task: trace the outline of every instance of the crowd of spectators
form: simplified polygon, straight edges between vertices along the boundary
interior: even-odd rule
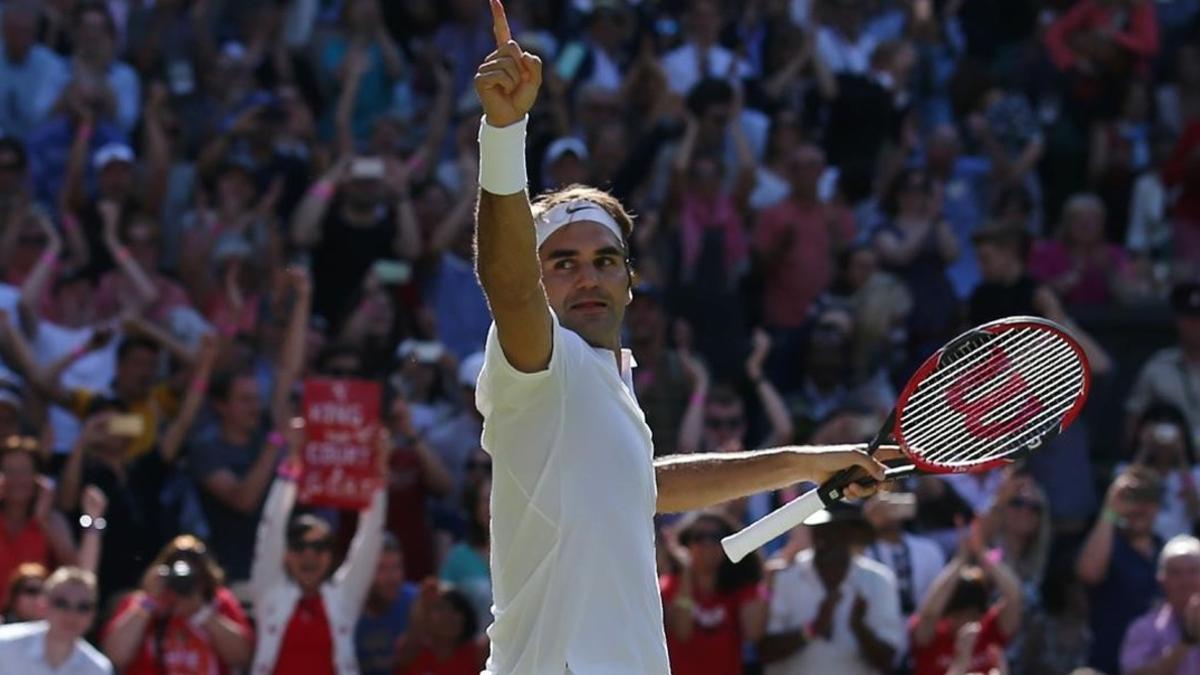
[[[863,504],[832,509],[737,565],[722,556],[719,539],[797,494],[803,485],[657,521],[661,586],[671,668],[680,675],[839,673],[1200,674],[1200,213],[1200,0],[507,0],[515,39],[545,62],[545,82],[528,128],[531,193],[582,183],[610,190],[637,216],[630,252],[638,275],[624,336],[638,362],[633,383],[660,455],[786,445],[864,442],[876,432],[912,370],[962,328],[1011,315],[1041,315],[1069,326],[1085,345],[1100,407],[1029,460],[985,475],[917,478]],[[477,674],[487,652],[490,465],[473,396],[490,318],[471,263],[479,114],[471,77],[495,45],[485,0],[0,0],[0,612],[0,673]],[[360,513],[297,504],[300,386],[309,377],[375,379],[384,389],[378,489]],[[1148,359],[1103,327],[1121,324],[1156,351]]]

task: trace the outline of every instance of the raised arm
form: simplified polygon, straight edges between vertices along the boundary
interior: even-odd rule
[[[49,286],[53,280],[62,248],[62,241],[57,231],[44,215],[36,214],[35,219],[47,237],[47,244],[37,262],[22,284],[18,306],[21,331],[32,338],[36,333],[39,318],[39,308]],[[15,225],[9,224],[10,229],[16,230]]]
[[[775,387],[763,373],[763,367],[771,349],[771,339],[764,329],[759,328],[754,331],[752,352],[746,363],[747,377],[753,385],[771,426],[771,433],[763,443],[764,446],[771,447],[783,445],[791,442],[794,435],[794,426],[784,400]]]
[[[284,338],[276,382],[271,396],[271,413],[275,427],[282,427],[291,417],[291,397],[294,388],[302,373],[304,362],[304,353],[311,307],[312,287],[307,271],[301,268],[288,269],[287,276],[289,284],[294,291],[293,301]]]
[[[1087,585],[1097,585],[1104,581],[1107,576],[1116,534],[1118,521],[1124,508],[1123,494],[1127,483],[1125,476],[1119,476],[1109,488],[1100,514],[1088,534],[1075,562],[1075,572],[1080,581]]]
[[[937,622],[945,610],[957,585],[960,571],[966,560],[960,551],[941,571],[932,583],[918,611],[918,617],[916,626],[913,632],[913,640],[914,646],[923,647],[929,644],[935,634]]]
[[[495,322],[500,344],[509,363],[522,372],[538,372],[548,367],[552,348],[552,320],[541,278],[533,218],[527,193],[524,166],[524,127],[541,83],[541,60],[523,51],[511,37],[500,0],[491,0],[495,35],[498,47],[479,68],[475,78],[475,87],[485,112],[480,131],[480,195],[476,223],[476,270]]]
[[[296,479],[301,471],[299,456],[304,437],[303,425],[294,424],[288,428],[289,457],[280,468],[280,475],[274,482],[262,510],[257,532],[250,579],[250,589],[253,597],[262,598],[266,590],[278,579],[285,574],[284,561],[287,522],[297,495]]]
[[[344,590],[344,597],[355,614],[360,610],[369,590],[383,545],[383,532],[387,509],[387,488],[386,481],[392,444],[390,434],[381,431],[376,449],[377,473],[381,478],[379,487],[374,491],[368,508],[360,514],[357,529],[343,563],[335,573],[333,582]]]
[[[118,228],[121,212],[121,206],[111,201],[103,201],[98,207],[103,223],[103,236],[104,242],[123,275],[131,282],[138,295],[142,307],[148,307],[158,299],[158,292],[154,282],[125,246],[119,241]]]
[[[102,553],[103,535],[103,529],[98,527],[92,527],[91,524],[103,519],[107,511],[107,498],[99,488],[93,485],[87,485],[83,491],[81,497],[81,509],[84,515],[90,519],[89,526],[85,528],[80,538],[79,550],[77,562],[78,566],[94,573],[98,571],[100,558]]]
[[[164,462],[170,465],[175,460],[186,436],[192,425],[204,401],[208,383],[216,359],[217,347],[215,336],[205,335],[202,339],[196,364],[178,414],[168,426],[160,444],[159,452]]]

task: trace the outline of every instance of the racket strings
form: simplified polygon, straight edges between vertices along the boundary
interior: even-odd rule
[[[986,462],[1020,451],[1060,423],[1082,392],[1085,375],[1082,362],[1070,344],[1053,331],[1036,328],[1006,331],[992,340],[979,343],[974,350],[937,370],[920,385],[910,399],[902,416],[901,425],[906,445],[925,461],[958,468]],[[1028,419],[1013,419],[1020,429],[1005,430],[994,438],[982,438],[970,431],[963,418],[972,418],[979,425],[1000,425],[1030,403],[1032,396],[1042,407]],[[952,387],[970,396],[970,401],[958,410],[947,411],[946,397]],[[1024,384],[998,406],[987,399],[1005,387],[1014,387],[1014,376],[1019,376]]]
[[[1042,331],[1021,331],[1017,337],[1002,336],[991,342],[981,345],[974,353],[948,366],[937,369],[921,382],[905,407],[905,419],[912,422],[918,422],[923,418],[943,415],[945,403],[942,395],[949,384],[956,382],[968,390],[977,383],[990,378],[1011,364],[997,358],[993,364],[986,363],[995,357],[995,350],[1000,349],[1006,354],[1025,354],[1028,350],[1041,348],[1050,341],[1037,334]]]
[[[1063,361],[1049,371],[1038,371],[1033,383],[1027,382],[1022,391],[1017,392],[1004,403],[989,410],[978,404],[973,407],[958,411],[964,416],[975,415],[977,424],[1003,424],[1003,420],[1010,420],[1024,429],[1039,428],[1047,419],[1058,420],[1069,410],[1080,388],[1082,378],[1076,363]],[[930,441],[921,443],[921,455],[932,461],[944,461],[958,456],[959,461],[986,460],[997,452],[1014,451],[1022,447],[1020,441],[1028,434],[1020,433],[1013,435],[1016,429],[1004,430],[994,438],[981,437],[973,433],[957,416],[947,413],[943,419],[921,426],[905,422],[905,429],[914,429],[914,434]],[[1026,420],[1015,416],[1036,397],[1042,408]],[[1052,354],[1025,365],[1028,370],[1036,370],[1055,361]],[[1073,369],[1081,377],[1070,377]],[[913,439],[914,450],[918,439]],[[1007,377],[997,378],[1009,382]]]

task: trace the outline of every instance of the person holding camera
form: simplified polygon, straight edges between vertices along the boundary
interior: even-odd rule
[[[125,597],[104,630],[101,646],[118,670],[126,675],[227,675],[248,666],[253,650],[253,634],[249,621],[233,593],[223,585],[224,573],[201,540],[189,535],[180,535],[165,546],[144,574],[141,589]]]

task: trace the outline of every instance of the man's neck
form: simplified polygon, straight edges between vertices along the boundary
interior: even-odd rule
[[[60,668],[71,656],[75,647],[75,638],[60,634],[51,627],[47,632],[45,638],[45,663],[54,669]]]
[[[887,543],[896,544],[902,542],[902,529],[898,527],[887,527],[889,528],[876,530],[876,534],[877,538]]]
[[[832,560],[818,556],[814,558],[814,568],[827,589],[833,589],[839,587],[848,574],[851,558],[849,555],[844,559]]]

